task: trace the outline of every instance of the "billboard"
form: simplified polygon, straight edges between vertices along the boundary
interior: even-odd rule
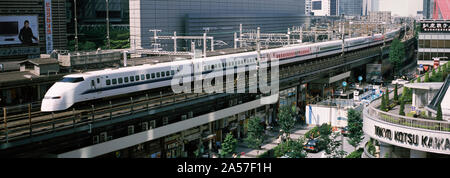
[[[0,16],[0,26],[3,28],[0,28],[0,45],[13,45],[18,44],[31,45],[32,43],[37,44],[39,40],[38,21],[38,15],[26,15],[22,16]],[[25,20],[29,22],[29,29],[24,28],[25,24],[24,25]]]
[[[53,50],[53,36],[52,19],[52,13],[51,0],[45,0],[45,19],[46,41],[46,48],[47,54],[50,54]]]

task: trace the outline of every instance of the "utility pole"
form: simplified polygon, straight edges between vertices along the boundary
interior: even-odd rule
[[[109,24],[109,0],[106,0],[106,22],[107,38],[107,48],[110,49],[110,39]]]
[[[342,56],[344,56],[345,46],[345,27],[344,18],[344,14],[341,15],[342,31]]]
[[[240,28],[239,26],[240,30],[239,38],[240,48],[244,47],[243,46],[242,41],[242,32],[243,34],[242,24],[240,24]]]
[[[77,2],[78,1],[74,0],[74,9],[75,7],[74,13],[75,29],[75,51],[78,51],[79,46],[78,45],[78,39],[77,24]]]
[[[260,43],[260,27],[257,27],[257,40],[256,38],[257,46],[257,60],[260,61],[261,59]]]

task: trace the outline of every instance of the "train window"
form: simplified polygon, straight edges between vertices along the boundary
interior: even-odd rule
[[[112,79],[112,84],[115,85],[117,84],[117,79]]]
[[[204,66],[204,71],[208,70],[207,69],[207,66]]]
[[[83,77],[65,77],[59,82],[71,83],[75,83],[79,82],[84,81]]]
[[[141,80],[145,80],[145,75],[143,73],[141,76]]]
[[[139,81],[139,75],[136,75],[135,78],[136,81]]]
[[[91,85],[92,87],[96,85],[95,84],[94,80],[91,80]]]
[[[153,79],[156,77],[154,72],[153,74],[152,72],[151,77]]]
[[[170,71],[166,71],[166,76],[170,76]]]
[[[175,71],[173,70],[171,70],[171,74],[172,76],[175,75]]]
[[[156,74],[157,78],[161,77],[160,76],[160,73],[158,71]]]
[[[165,77],[165,72],[161,72],[161,77]]]
[[[129,82],[129,78],[127,77],[125,77],[124,80],[125,83],[128,83]]]
[[[146,74],[146,78],[147,80],[150,79],[150,74]]]
[[[99,84],[100,83],[100,79],[98,77],[97,79],[97,83]]]
[[[106,85],[109,85],[107,86],[111,85],[111,81],[109,79],[107,80],[106,81]]]
[[[123,83],[123,78],[118,78],[118,83],[121,84]]]
[[[130,77],[130,82],[134,82],[134,76],[130,76],[129,79]]]

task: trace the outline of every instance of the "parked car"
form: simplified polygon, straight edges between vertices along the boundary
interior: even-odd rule
[[[318,144],[318,140],[316,139],[310,139],[304,146],[304,150],[308,152],[312,152],[316,153],[320,151]]]
[[[342,128],[341,133],[343,136],[348,136],[349,132],[348,127],[347,125],[346,127]]]
[[[409,81],[405,80],[398,78],[400,79],[397,79],[393,81],[392,82],[393,85],[397,84],[400,85],[404,85],[410,83]]]

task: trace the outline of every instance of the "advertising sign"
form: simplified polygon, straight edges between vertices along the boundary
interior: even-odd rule
[[[46,50],[47,54],[50,54],[53,50],[53,40],[52,33],[53,35],[52,20],[52,13],[51,0],[45,0],[45,14],[46,34]]]
[[[446,32],[450,31],[450,23],[440,22],[422,22],[422,31],[427,32]]]
[[[3,28],[0,28],[0,46],[3,45],[24,44],[25,45],[37,44],[39,40],[38,21],[38,15],[27,15],[25,16],[0,16],[0,26]],[[29,28],[24,28],[26,20]]]

